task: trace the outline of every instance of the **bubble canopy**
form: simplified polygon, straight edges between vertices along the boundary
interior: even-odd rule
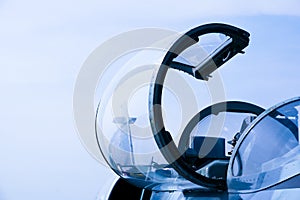
[[[210,81],[211,74],[219,67],[245,48],[249,41],[249,33],[232,26],[223,24],[210,24],[197,27],[182,35],[166,49],[146,49],[131,52],[110,63],[110,68],[114,69],[105,74],[102,79],[109,80],[105,87],[101,86],[101,98],[97,108],[96,121],[96,134],[98,145],[104,158],[111,168],[120,176],[136,186],[156,190],[172,190],[185,189],[197,185],[220,189],[224,188],[224,180],[213,179],[199,173],[185,160],[175,143],[176,139],[180,138],[185,126],[195,113],[201,110],[198,105],[201,99],[196,93],[198,85]],[[149,62],[152,58],[156,62]],[[209,94],[215,91],[208,91]]]

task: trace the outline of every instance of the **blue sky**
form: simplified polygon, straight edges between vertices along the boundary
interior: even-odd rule
[[[251,33],[251,40],[245,55],[239,55],[220,69],[228,99],[245,100],[267,107],[289,98],[300,95],[299,91],[300,85],[298,75],[300,71],[299,48],[300,22],[299,1],[252,1],[242,3],[234,0],[224,2],[218,1],[159,1],[126,1],[122,2],[112,1],[103,2],[99,1],[40,1],[0,0],[0,80],[1,98],[0,157],[1,161],[0,172],[0,199],[6,200],[25,199],[57,199],[96,199],[105,183],[105,179],[112,177],[113,173],[94,160],[81,144],[74,124],[72,99],[75,81],[82,64],[91,52],[100,44],[114,35],[137,28],[156,27],[184,32],[196,26],[211,22],[224,22],[243,28]]]

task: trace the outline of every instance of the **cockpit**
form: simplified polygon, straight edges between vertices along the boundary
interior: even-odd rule
[[[230,25],[213,23],[197,27],[183,34],[165,38],[160,41],[170,45],[165,49],[157,49],[151,48],[138,52],[131,52],[121,58],[110,63],[110,67],[114,72],[108,70],[102,78],[110,81],[108,86],[102,91],[97,110],[95,124],[96,135],[98,146],[105,160],[113,171],[123,180],[135,187],[152,192],[151,199],[167,197],[176,199],[181,198],[203,197],[207,195],[219,199],[226,199],[230,195],[245,194],[262,190],[273,187],[286,187],[283,183],[298,176],[300,172],[300,157],[298,117],[300,102],[300,98],[294,98],[267,109],[253,103],[235,100],[231,101],[226,99],[218,69],[234,57],[243,54],[249,43],[250,34],[246,31]],[[298,186],[296,181],[290,181],[288,187]],[[145,59],[156,58],[155,62],[148,64]]]

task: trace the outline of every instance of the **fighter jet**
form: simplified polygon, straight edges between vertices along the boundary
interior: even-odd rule
[[[147,96],[148,112],[143,116],[135,116],[127,109],[130,105],[120,103],[122,109],[114,115],[109,117],[105,108],[113,101],[110,96],[107,101],[100,102],[96,118],[96,128],[99,147],[106,161],[113,171],[120,177],[113,185],[109,192],[108,199],[148,199],[152,200],[161,199],[246,199],[298,199],[300,192],[300,170],[299,119],[300,97],[292,98],[266,109],[251,102],[239,101],[225,101],[214,102],[200,110],[195,111],[194,115],[189,118],[183,129],[174,134],[174,129],[166,119],[168,109],[164,110],[165,105],[169,98],[168,92],[169,88],[166,83],[170,73],[182,73],[185,79],[193,79],[195,85],[209,82],[221,66],[229,64],[228,61],[240,54],[244,54],[249,42],[250,34],[246,31],[228,24],[213,23],[199,26],[190,30],[177,39],[166,52],[158,68],[153,75]],[[149,122],[149,129],[140,127],[143,121]],[[174,87],[183,87],[179,82],[173,83]],[[108,132],[109,137],[101,137]]]

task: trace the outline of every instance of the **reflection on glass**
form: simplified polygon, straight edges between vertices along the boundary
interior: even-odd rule
[[[289,103],[269,112],[260,120],[252,128],[246,135],[246,136],[239,147],[233,161],[232,172],[233,178],[229,173],[229,184],[233,189],[244,190],[250,190],[263,188],[273,184],[275,184],[299,174],[300,162],[300,152],[298,122],[300,100],[296,100]]]
[[[227,41],[232,40],[227,36],[223,34],[217,33],[209,33],[211,34],[206,34],[199,37],[199,42],[184,50],[178,57],[173,60],[179,62],[189,65],[196,66],[203,62],[204,60],[208,58],[209,55],[211,55],[217,50],[224,45]]]

